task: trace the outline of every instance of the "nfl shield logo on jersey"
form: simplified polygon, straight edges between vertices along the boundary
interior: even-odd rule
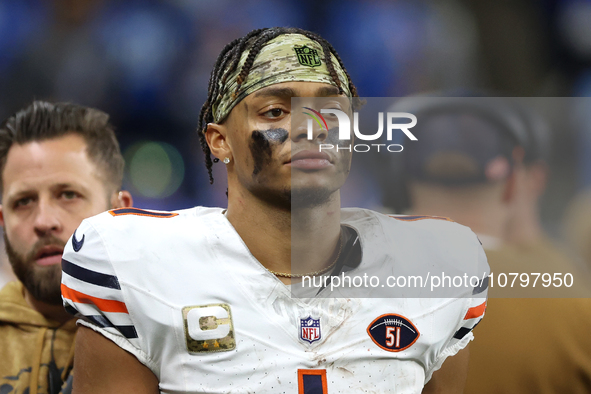
[[[300,319],[300,338],[302,341],[306,341],[310,344],[321,339],[320,319],[315,319],[309,316],[304,319]]]

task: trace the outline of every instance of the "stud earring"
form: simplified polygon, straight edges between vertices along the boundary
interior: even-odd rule
[[[230,162],[230,158],[227,157],[223,159],[223,163],[226,164],[228,164]]]

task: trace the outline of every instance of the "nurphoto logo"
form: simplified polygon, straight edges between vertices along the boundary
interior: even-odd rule
[[[338,151],[345,150],[359,152],[368,152],[375,149],[378,153],[382,147],[389,152],[402,152],[403,146],[399,144],[343,144],[343,141],[351,141],[351,121],[348,114],[338,109],[321,109],[320,112],[308,107],[303,107],[310,112],[302,112],[311,117],[307,121],[307,140],[314,140],[314,134],[313,130],[315,121],[321,129],[328,132],[329,128],[327,121],[322,114],[330,114],[337,118],[339,132],[338,137],[339,143],[335,144],[328,143],[319,145],[319,151],[335,149]],[[417,124],[417,120],[416,116],[410,113],[402,112],[386,112],[386,137],[388,142],[392,141],[394,130],[402,131],[406,137],[413,141],[417,141],[416,136],[411,133],[410,129]],[[359,129],[359,116],[358,112],[353,112],[353,131],[356,139],[363,141],[374,141],[380,138],[384,132],[384,112],[378,112],[378,131],[372,134],[364,134]],[[400,119],[406,119],[411,122],[399,123],[395,123]]]

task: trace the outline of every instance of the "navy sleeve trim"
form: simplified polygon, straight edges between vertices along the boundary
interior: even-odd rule
[[[116,276],[109,275],[90,270],[79,266],[68,261],[62,258],[62,270],[69,275],[73,277],[82,281],[100,286],[114,289],[121,290],[120,285]]]
[[[64,306],[65,310],[70,314],[75,316],[76,315],[79,313],[77,310],[68,304],[67,304],[65,305]]]
[[[472,295],[480,294],[481,293],[485,291],[488,287],[489,281],[489,277],[487,276],[479,282],[478,286],[473,289]]]
[[[124,336],[129,339],[138,338],[138,334],[133,325],[128,325],[120,326],[112,324],[108,319],[101,315],[85,315],[85,319],[86,318],[95,324],[103,328],[110,327],[117,329]]]
[[[458,340],[464,338],[468,333],[472,331],[472,328],[461,327],[454,335],[453,338],[458,339]]]

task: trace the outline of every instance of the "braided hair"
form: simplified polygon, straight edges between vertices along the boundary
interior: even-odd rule
[[[276,27],[253,30],[243,37],[234,40],[224,47],[217,59],[210,77],[208,89],[208,97],[199,114],[198,132],[201,146],[205,156],[205,162],[211,185],[213,181],[212,166],[218,159],[212,159],[210,149],[205,137],[205,133],[208,123],[214,122],[214,117],[212,105],[222,93],[220,86],[225,84],[229,75],[236,71],[242,54],[246,49],[250,48],[249,54],[237,78],[237,87],[234,95],[238,94],[239,89],[247,78],[255,59],[265,44],[278,36],[288,34],[298,34],[303,35],[315,41],[321,45],[329,74],[339,90],[339,95],[344,93],[341,82],[330,58],[331,54],[336,58],[348,79],[348,89],[354,97],[358,97],[357,90],[343,64],[341,58],[330,43],[315,33],[297,28]]]

